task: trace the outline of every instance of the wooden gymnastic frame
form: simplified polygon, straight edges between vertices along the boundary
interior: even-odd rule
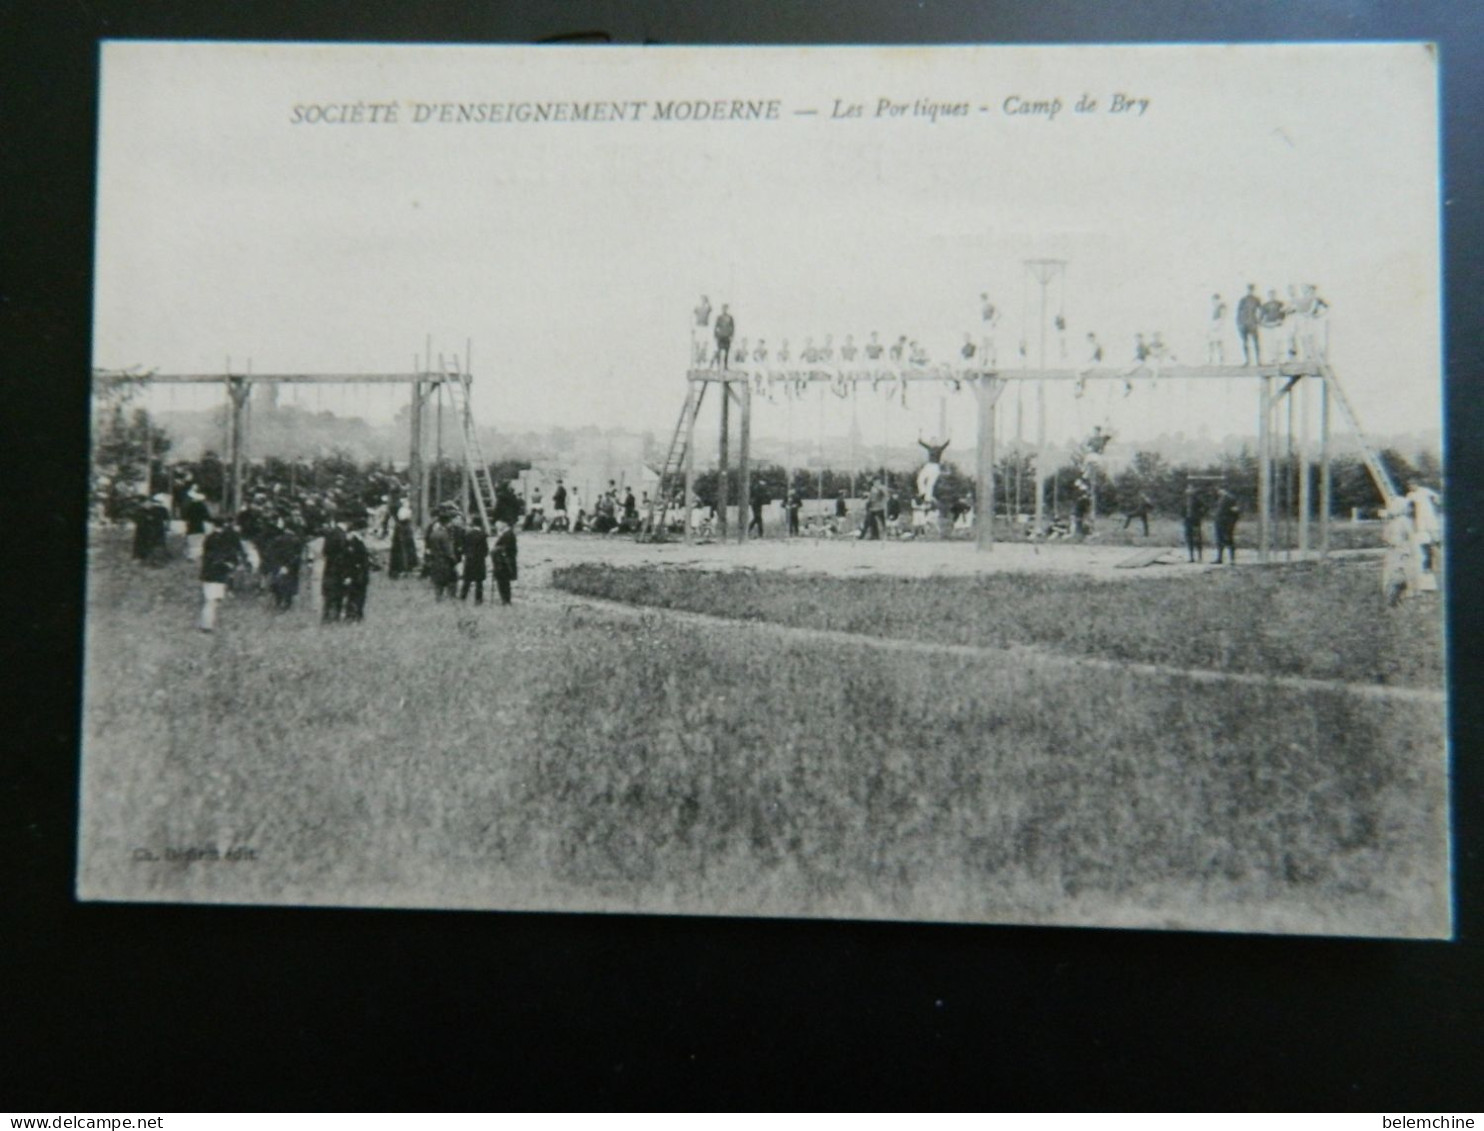
[[[248,450],[245,422],[250,406],[253,385],[313,385],[402,384],[411,385],[408,480],[414,522],[420,529],[429,517],[430,485],[424,458],[427,439],[426,411],[430,399],[446,384],[460,382],[467,391],[473,376],[468,371],[468,349],[462,366],[455,357],[452,371],[434,371],[431,365],[431,345],[421,363],[415,356],[413,371],[396,373],[356,373],[334,374],[294,373],[265,374],[228,372],[214,374],[196,373],[140,373],[122,370],[94,369],[94,383],[133,381],[144,386],[174,384],[220,385],[226,389],[229,412],[226,461],[228,471],[222,504],[229,514],[242,509]],[[465,499],[470,487],[465,483]],[[465,461],[465,479],[469,472]]]
[[[1332,500],[1331,459],[1332,393],[1347,417],[1384,502],[1390,503],[1397,493],[1382,463],[1368,445],[1330,365],[1322,354],[1281,364],[1246,366],[1200,366],[1166,365],[1129,370],[1106,366],[1082,369],[1066,368],[956,369],[942,366],[923,369],[879,368],[762,372],[761,377],[797,386],[819,384],[858,386],[882,382],[943,383],[972,387],[976,396],[979,436],[975,481],[976,548],[985,552],[993,549],[997,401],[1010,382],[1034,382],[1037,389],[1038,425],[1037,480],[1044,480],[1044,389],[1047,382],[1129,382],[1199,380],[1250,381],[1258,383],[1258,500],[1257,513],[1259,561],[1270,561],[1274,550],[1274,464],[1278,454],[1275,414],[1287,398],[1317,382],[1320,392],[1318,454],[1313,461],[1306,442],[1298,449],[1298,544],[1301,551],[1311,548],[1312,501],[1308,482],[1312,462],[1319,468],[1318,549],[1322,557],[1329,555]],[[736,401],[741,415],[738,460],[740,476],[736,537],[739,542],[746,540],[752,462],[750,448],[753,381],[760,375],[748,369],[693,368],[687,371],[688,382],[722,386],[717,510],[723,538],[728,533],[729,405]],[[684,496],[687,513],[694,499],[696,421],[701,397],[687,396],[688,418],[682,424],[685,433]],[[1307,396],[1300,400],[1300,419],[1307,426]],[[691,525],[687,517],[685,538],[691,538]]]

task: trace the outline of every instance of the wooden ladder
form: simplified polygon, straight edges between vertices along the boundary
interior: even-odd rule
[[[689,387],[661,468],[655,494],[651,499],[649,510],[641,537],[662,538],[665,532],[665,524],[676,479],[682,478],[688,451],[689,425],[698,411],[706,389],[706,382],[689,382]],[[688,507],[691,500],[683,500],[682,506]]]
[[[1311,334],[1304,340],[1308,358],[1316,362],[1324,379],[1335,394],[1337,402],[1360,448],[1365,465],[1383,499],[1383,504],[1389,509],[1401,494],[1379,454],[1371,445],[1354,409],[1323,349],[1318,347]]]
[[[470,392],[470,376],[459,375],[453,379],[458,391],[456,395],[460,416],[463,456],[475,497],[475,512],[481,529],[488,535],[493,536],[496,499],[495,485],[479,442],[472,412]]]

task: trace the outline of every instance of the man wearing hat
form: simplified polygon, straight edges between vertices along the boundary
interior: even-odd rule
[[[462,559],[463,563],[462,580],[459,595],[460,600],[467,599],[470,589],[474,589],[476,607],[484,603],[484,585],[487,575],[487,560],[490,550],[488,538],[481,526],[476,523],[464,532],[462,543]]]
[[[323,622],[337,621],[342,618],[345,598],[345,574],[348,539],[345,529],[345,517],[342,511],[326,530],[321,551],[322,573]]]
[[[269,586],[273,596],[275,608],[285,611],[292,608],[294,597],[298,594],[305,549],[303,540],[292,521],[285,516],[279,523],[277,529],[265,542],[264,564],[269,576]]]
[[[370,554],[363,537],[367,519],[364,513],[356,513],[349,518],[341,572],[343,581],[344,603],[344,616],[347,621],[363,621],[371,566]]]
[[[207,525],[211,520],[210,512],[201,493],[194,486],[189,489],[183,509],[183,516],[186,528],[187,559],[192,562],[201,561]]]
[[[1214,525],[1216,543],[1217,563],[1222,564],[1224,554],[1228,556],[1229,564],[1235,564],[1236,555],[1235,538],[1235,529],[1241,513],[1233,495],[1228,489],[1222,488],[1219,492],[1215,508]]]
[[[433,523],[429,526],[425,540],[425,550],[429,576],[432,581],[437,602],[453,595],[457,580],[457,567],[459,548],[454,536],[452,521],[453,507],[449,504],[442,504],[437,508]]]
[[[518,548],[516,535],[513,526],[504,522],[496,522],[496,537],[492,551],[493,573],[501,604],[507,606],[511,604],[511,583],[518,578]]]
[[[225,596],[227,583],[236,569],[247,561],[244,549],[230,516],[225,516],[219,527],[206,537],[203,546],[203,558],[200,578],[202,583],[203,601],[198,623],[200,630],[204,632],[214,631],[219,605]]]

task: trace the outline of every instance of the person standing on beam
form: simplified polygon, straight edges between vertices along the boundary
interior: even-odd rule
[[[1262,302],[1257,295],[1255,284],[1249,284],[1245,295],[1239,300],[1236,310],[1236,322],[1242,349],[1244,366],[1261,364],[1260,331]]]

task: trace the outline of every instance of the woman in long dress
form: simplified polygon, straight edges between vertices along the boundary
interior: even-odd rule
[[[398,509],[392,536],[388,574],[392,580],[404,575],[415,574],[418,568],[419,560],[410,508],[404,504]]]

